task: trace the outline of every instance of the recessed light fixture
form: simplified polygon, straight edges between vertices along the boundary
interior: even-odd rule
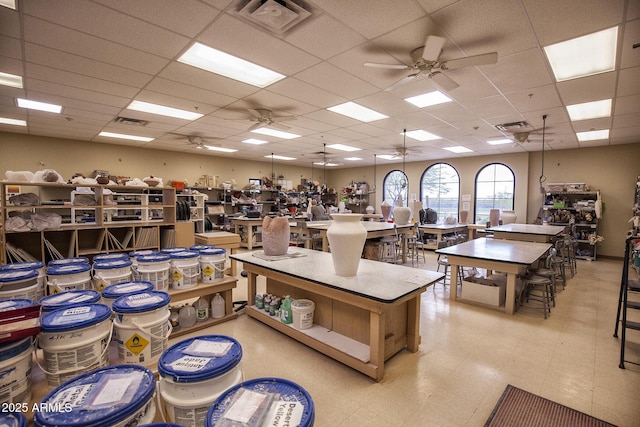
[[[312,164],[317,165],[331,167],[335,166],[339,166],[340,165],[336,163],[326,162],[326,163],[321,161],[319,162],[315,162]]]
[[[440,139],[442,138],[438,136],[429,132],[422,130],[415,130],[411,131],[406,131],[406,136],[419,141],[426,141]],[[401,133],[402,136],[405,133]]]
[[[434,91],[407,98],[404,100],[415,105],[420,108],[426,107],[443,103],[452,102],[450,98],[443,93],[439,91]]]
[[[10,74],[8,73],[0,72],[0,85],[3,85],[16,88],[23,88],[23,81],[22,76]]]
[[[104,131],[99,133],[99,136],[101,136],[120,139],[124,139],[138,141],[149,142],[154,140],[154,138],[138,136],[132,135],[107,132]]]
[[[262,127],[257,129],[252,130],[251,132],[272,136],[281,138],[286,139],[293,139],[298,138],[302,135],[299,135],[287,132],[277,130],[266,127]]]
[[[327,148],[337,149],[338,150],[350,152],[362,150],[359,148],[341,144],[330,144],[332,145],[327,145]]]
[[[3,6],[11,9],[16,10],[16,5],[15,0],[0,0],[0,6]]]
[[[503,139],[489,140],[486,141],[486,142],[491,145],[499,145],[513,143],[514,141],[510,139],[506,138]]]
[[[365,122],[369,122],[387,118],[389,117],[385,115],[368,108],[360,105],[353,102],[347,102],[331,107],[327,108],[327,110],[334,112]]]
[[[399,156],[391,155],[382,154],[375,157],[380,158],[387,160],[396,160],[400,158]]]
[[[24,120],[15,119],[0,117],[0,124],[6,124],[20,126],[27,126],[27,122]]]
[[[205,146],[208,150],[221,152],[230,153],[238,151],[237,149],[233,149],[215,146],[205,145]]]
[[[615,69],[618,32],[618,26],[544,47],[548,59],[557,82],[593,75],[611,71]]]
[[[345,160],[350,161],[358,161],[363,160],[362,158],[358,157],[349,157],[345,158]]]
[[[251,138],[241,141],[244,143],[256,145],[260,145],[268,143],[268,141],[259,139]]]
[[[258,87],[263,88],[276,82],[286,77],[286,76],[261,66],[218,50],[212,48],[196,42],[192,47],[187,50],[178,60],[178,61],[189,65]]]
[[[605,99],[603,100],[595,101],[578,104],[568,105],[566,108],[571,120],[575,121],[605,117],[609,117],[611,114],[612,99]]]
[[[605,129],[603,130],[592,131],[578,132],[576,133],[577,139],[581,142],[608,139],[609,137],[609,129]]]
[[[453,146],[451,147],[444,147],[444,149],[450,151],[454,153],[465,153],[472,152],[472,150],[462,146]]]
[[[58,105],[40,102],[21,98],[17,98],[17,103],[19,107],[24,108],[37,110],[42,111],[55,113],[59,114],[62,110],[62,106]]]
[[[151,103],[135,100],[126,108],[133,110],[182,119],[189,120],[195,120],[203,116],[203,114],[193,112]]]
[[[267,155],[263,157],[268,158],[282,160],[296,160],[296,158],[285,156],[278,155],[272,154],[274,155]]]

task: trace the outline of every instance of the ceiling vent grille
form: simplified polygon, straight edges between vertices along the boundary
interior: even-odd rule
[[[114,122],[122,124],[141,126],[145,126],[150,122],[143,120],[137,119],[124,117],[120,116],[117,116],[114,120]]]
[[[508,132],[512,133],[521,131],[525,129],[532,129],[529,123],[525,121],[518,121],[509,123],[495,125],[495,128],[499,130],[504,132]]]
[[[264,29],[276,34],[282,34],[301,22],[311,16],[312,13],[290,0],[250,0],[246,5],[239,10],[239,16],[246,20],[259,26]]]

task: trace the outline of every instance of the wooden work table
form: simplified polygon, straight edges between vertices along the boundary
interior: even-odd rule
[[[564,226],[525,224],[512,223],[488,228],[486,231],[493,232],[494,238],[534,242],[551,242],[561,234],[565,228]]]
[[[440,273],[361,259],[357,276],[341,277],[334,274],[330,253],[300,248],[289,248],[289,254],[299,255],[271,261],[260,257],[260,253],[243,253],[232,256],[243,263],[243,268],[248,272],[248,296],[251,304],[255,299],[257,278],[260,274],[267,279],[267,292],[276,295],[289,295],[294,299],[309,299],[315,302],[314,325],[311,329],[300,330],[286,324],[254,306],[248,306],[246,311],[249,316],[268,325],[318,351],[355,369],[378,381],[384,377],[384,362],[405,347],[412,352],[417,351],[420,343],[420,295],[429,286],[444,276]]]
[[[467,224],[420,224],[419,227],[423,234],[432,234],[437,237],[434,239],[429,239],[429,243],[425,242],[425,248],[430,249],[437,249],[438,242],[442,241],[444,235],[463,233],[467,232]]]

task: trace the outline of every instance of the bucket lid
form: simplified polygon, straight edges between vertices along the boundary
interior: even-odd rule
[[[128,259],[128,254],[124,253],[112,253],[108,254],[99,254],[93,257],[93,261],[95,265],[96,262],[111,261],[123,259]]]
[[[305,299],[298,299],[291,302],[292,309],[293,308],[303,310],[312,308],[316,305],[313,301]]]
[[[194,251],[184,251],[180,252],[175,252],[170,254],[172,260],[173,259],[184,259],[195,258],[199,257],[199,253]]]
[[[14,270],[12,271],[8,271],[0,272],[0,283],[5,283],[12,282],[34,278],[38,276],[38,270]]]
[[[127,258],[125,259],[107,260],[94,262],[93,267],[95,269],[111,269],[127,267],[132,265],[132,261]]]
[[[24,262],[9,264],[4,265],[0,266],[0,271],[5,272],[3,271],[20,270],[36,270],[44,267],[44,263],[40,261],[34,261],[32,262]]]
[[[113,302],[112,307],[113,311],[122,314],[128,314],[144,312],[162,307],[168,305],[170,301],[170,296],[168,293],[161,291],[148,291],[119,297]]]
[[[194,251],[200,251],[204,249],[210,249],[215,248],[215,246],[210,244],[196,244],[189,247],[189,250]]]
[[[34,421],[36,425],[46,427],[60,426],[77,427],[88,427],[114,425],[126,419],[144,407],[152,397],[155,389],[155,378],[152,372],[146,367],[130,364],[123,364],[99,368],[78,376],[60,385],[44,397],[42,403],[55,402],[50,411],[46,409],[35,413]],[[60,406],[66,410],[59,410]]]
[[[154,423],[148,424],[138,425],[138,427],[184,427],[181,425],[172,423],[164,422],[156,422],[158,423]]]
[[[40,299],[39,303],[41,306],[42,311],[50,312],[51,311],[62,308],[68,308],[91,303],[97,303],[100,298],[100,294],[95,290],[88,290],[74,289],[44,297]]]
[[[147,263],[164,262],[169,261],[170,257],[168,254],[163,254],[157,253],[159,254],[145,255],[137,257],[137,261],[140,263]]]
[[[53,260],[49,261],[48,266],[55,266],[73,264],[88,264],[89,262],[88,258],[84,257],[75,257],[73,258],[66,258]]]
[[[163,248],[161,249],[161,253],[168,254],[172,254],[174,253],[187,251],[187,248],[185,247],[175,247],[171,248]]]
[[[222,248],[205,248],[207,249],[200,250],[200,255],[222,255],[226,254],[226,250]]]
[[[6,343],[0,344],[0,362],[4,362],[17,356],[27,351],[31,352],[32,346],[32,341],[30,336],[26,338],[17,340]],[[0,423],[0,426],[4,427],[2,423]]]
[[[264,392],[277,393],[281,396],[273,404],[279,401],[285,401],[289,404],[293,402],[298,402],[303,406],[303,410],[301,418],[297,425],[300,426],[309,426],[313,425],[315,415],[314,404],[308,392],[296,383],[286,379],[267,377],[269,378],[258,378],[245,381],[237,384],[228,389],[219,396],[208,410],[205,420],[205,427],[211,427],[215,425],[229,407],[235,403],[233,398],[237,392],[241,389],[251,390],[259,392]]]
[[[175,382],[190,382],[201,381],[217,377],[229,371],[239,364],[242,358],[242,347],[238,341],[228,336],[220,335],[203,335],[181,341],[173,345],[163,352],[158,362],[158,371],[161,376],[170,378]]]
[[[18,412],[0,412],[0,426],[13,427],[27,427],[27,419],[22,413]]]
[[[122,296],[130,295],[143,292],[152,291],[154,287],[153,283],[148,281],[128,281],[124,282],[120,282],[106,287],[102,292],[103,298],[111,299],[115,299]]]
[[[88,264],[79,263],[77,264],[66,264],[50,266],[45,273],[48,275],[62,275],[75,274],[90,271],[92,267]]]
[[[41,317],[41,332],[63,332],[88,327],[99,323],[110,318],[111,314],[111,310],[107,305],[95,303],[90,303],[73,307],[61,308],[45,314]]]
[[[151,255],[156,254],[159,252],[157,250],[149,249],[145,250],[139,250],[130,252],[129,255],[131,257],[136,258],[140,256]]]
[[[32,300],[24,298],[16,298],[12,299],[0,300],[0,312],[18,309],[32,306],[35,304]]]

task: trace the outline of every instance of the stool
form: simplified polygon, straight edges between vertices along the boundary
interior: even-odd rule
[[[518,306],[522,306],[524,302],[534,301],[542,304],[540,308],[543,310],[544,317],[546,320],[551,311],[552,301],[554,302],[552,282],[550,278],[533,274],[533,275],[520,277],[523,286],[519,296]]]

